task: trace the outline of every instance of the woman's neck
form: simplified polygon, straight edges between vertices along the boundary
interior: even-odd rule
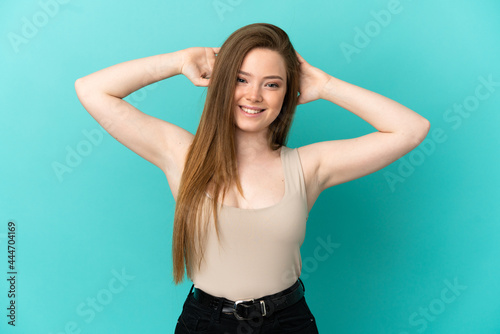
[[[247,132],[236,129],[235,134],[235,141],[236,153],[238,161],[251,161],[260,160],[274,154],[274,150],[273,152],[268,145],[267,132]]]

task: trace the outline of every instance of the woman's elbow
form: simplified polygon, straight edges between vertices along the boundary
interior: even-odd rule
[[[414,144],[415,147],[419,145],[420,143],[424,141],[430,129],[430,121],[423,117],[421,117],[421,118],[418,123],[419,124],[414,124],[412,133],[412,137]]]
[[[75,81],[74,86],[75,90],[78,96],[80,96],[83,89],[83,78],[79,78]]]
[[[428,119],[424,118],[422,118],[421,133],[421,140],[423,141],[426,137],[430,129],[430,122]]]
[[[85,99],[87,98],[90,92],[88,83],[87,82],[84,77],[77,79],[74,84],[75,91],[77,95],[80,100]]]

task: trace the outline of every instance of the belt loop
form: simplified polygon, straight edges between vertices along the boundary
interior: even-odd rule
[[[299,277],[298,279],[300,282],[303,288],[304,293],[305,291],[305,287],[301,279]]]
[[[212,317],[215,321],[217,323],[221,322],[220,321],[220,315],[222,311],[223,305],[223,300],[221,297],[218,301],[217,309],[216,309],[212,315]]]

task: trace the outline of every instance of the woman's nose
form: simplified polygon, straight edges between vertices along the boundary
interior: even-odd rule
[[[262,96],[260,87],[258,85],[254,85],[250,87],[249,87],[247,91],[246,98],[250,101],[254,102],[258,102],[262,101]]]

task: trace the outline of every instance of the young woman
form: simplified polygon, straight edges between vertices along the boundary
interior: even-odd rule
[[[309,212],[320,193],[329,187],[358,178],[381,169],[407,153],[421,143],[429,129],[429,122],[415,112],[388,98],[340,80],[307,63],[294,49],[285,32],[272,24],[253,24],[241,28],[232,34],[220,48],[192,48],[130,61],[109,67],[77,80],[75,86],[79,99],[88,112],[116,139],[139,155],[162,169],[166,176],[176,203],[173,240],[174,284],[182,282],[186,271],[193,284],[184,304],[174,333],[318,333],[315,320],[305,300],[303,283],[299,278],[301,270],[300,247],[304,239],[306,222]],[[182,73],[197,86],[208,86],[206,102],[196,135],[168,122],[146,115],[122,99],[142,87]],[[322,98],[343,107],[373,125],[378,131],[353,139],[326,141],[292,149],[285,146],[296,106]]]

